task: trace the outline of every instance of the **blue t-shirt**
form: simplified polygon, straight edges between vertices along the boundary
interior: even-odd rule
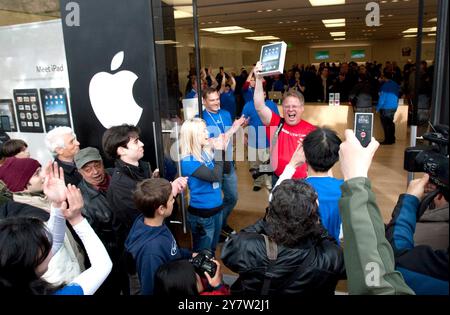
[[[64,287],[54,292],[54,295],[84,295],[83,288],[82,290],[81,286],[76,283],[70,283]]]
[[[330,235],[336,239],[339,244],[339,237],[341,222],[342,222],[340,216],[338,202],[341,196],[340,186],[343,184],[344,180],[331,177],[307,177],[306,180],[316,191],[318,195],[319,205],[319,213],[323,225],[328,231]]]
[[[189,99],[196,98],[197,96],[197,91],[193,89],[188,93],[186,94],[185,99]]]
[[[247,90],[243,90],[242,92],[244,100],[246,103],[253,100],[254,94],[254,88],[249,87]]]
[[[234,93],[234,91],[230,89],[229,92],[225,92],[220,95],[220,103],[221,109],[223,109],[229,112],[231,117],[231,118],[233,122],[236,116],[236,101]]]
[[[222,198],[221,183],[217,182],[213,183],[202,180],[191,175],[202,165],[206,165],[209,169],[214,169],[214,160],[203,152],[202,155],[204,162],[198,161],[195,157],[191,155],[184,157],[181,161],[181,170],[182,176],[188,176],[188,185],[190,192],[190,200],[189,205],[195,208],[204,209],[209,209],[218,207],[222,205]]]
[[[203,112],[203,119],[205,120],[208,131],[211,138],[215,138],[224,133],[232,127],[233,121],[229,112],[221,108],[217,113],[212,113],[205,110]],[[232,145],[233,141],[231,139],[226,150],[226,161],[233,161],[233,152]]]
[[[266,128],[262,122],[255,108],[253,100],[246,103],[243,109],[242,113],[246,118],[250,118],[249,122],[248,133],[248,145],[253,148],[257,148],[260,149],[269,147],[269,141],[266,135]],[[278,107],[274,102],[270,100],[266,100],[265,103],[273,112],[279,115]]]

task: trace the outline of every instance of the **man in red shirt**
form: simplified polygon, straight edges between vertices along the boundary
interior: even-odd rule
[[[280,125],[281,117],[273,112],[265,104],[261,72],[262,68],[261,62],[258,62],[255,67],[256,82],[254,96],[254,102],[256,110],[262,122],[267,128],[267,133],[270,142],[271,162],[275,175],[273,179],[276,183],[277,178],[281,175],[285,167],[289,162],[298,145],[303,141],[304,137],[317,127],[300,118],[304,110],[304,97],[299,93],[295,91],[285,93],[283,99],[282,106],[284,121],[277,135],[275,134]],[[293,178],[303,178],[307,177],[307,166],[306,163],[297,168]]]

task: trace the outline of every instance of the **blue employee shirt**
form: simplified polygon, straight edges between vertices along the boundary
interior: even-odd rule
[[[334,237],[339,244],[339,237],[341,222],[339,211],[338,202],[341,196],[340,186],[343,184],[344,180],[331,177],[309,177],[305,179],[316,191],[318,195],[319,205],[319,214],[323,225],[328,231],[330,236]]]
[[[253,148],[263,149],[269,147],[269,141],[266,135],[266,128],[262,122],[255,108],[253,99],[252,101],[246,103],[243,109],[242,113],[246,118],[250,118],[249,122],[248,135],[248,145]],[[273,112],[279,115],[278,107],[274,102],[270,100],[266,100],[265,103]]]
[[[54,295],[84,295],[83,288],[82,290],[81,286],[76,283],[70,283],[64,287],[54,292]]]
[[[387,110],[393,110],[397,109],[398,105],[398,98],[400,91],[400,87],[396,82],[392,80],[388,80],[381,86],[379,100],[376,109],[378,111],[382,109]]]
[[[250,101],[253,101],[254,92],[254,88],[250,87],[246,90],[243,90],[243,96],[244,100],[246,103]]]
[[[184,157],[181,161],[181,170],[182,176],[188,176],[188,185],[190,192],[190,200],[189,205],[195,208],[204,209],[209,209],[218,207],[222,205],[222,198],[221,183],[218,182],[214,183],[204,181],[191,175],[202,165],[206,165],[209,169],[214,169],[214,161],[203,153],[202,155],[205,161],[206,162],[200,162],[192,155]]]
[[[196,98],[197,96],[197,91],[193,89],[188,93],[186,94],[185,99],[187,99]]]
[[[202,117],[205,121],[209,132],[209,136],[214,138],[219,136],[220,134],[224,133],[232,127],[233,121],[229,112],[221,108],[217,113],[212,113],[205,110],[203,111],[203,115]],[[232,138],[229,142],[226,152],[226,161],[233,161],[233,150],[232,145],[233,143]]]
[[[232,120],[233,122],[236,117],[236,101],[234,93],[234,91],[230,89],[229,92],[225,92],[220,95],[220,103],[221,109],[223,109],[229,112]]]
[[[173,235],[165,224],[158,226],[149,226],[144,223],[144,216],[141,214],[136,218],[125,243],[126,250],[131,253],[135,261],[138,274],[141,286],[141,295],[149,295],[153,294],[154,286],[154,277],[157,270],[161,265],[174,260],[191,257],[191,251],[178,248],[177,244]]]

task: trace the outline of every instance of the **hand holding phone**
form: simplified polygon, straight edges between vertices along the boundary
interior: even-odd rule
[[[356,137],[359,141],[363,147],[367,147],[369,144],[371,140],[373,133],[373,113],[355,113],[354,132]]]

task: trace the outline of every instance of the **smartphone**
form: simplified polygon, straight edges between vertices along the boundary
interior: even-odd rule
[[[373,133],[373,113],[355,113],[354,126],[354,130],[356,138],[358,139],[363,147],[367,147],[371,140]]]

